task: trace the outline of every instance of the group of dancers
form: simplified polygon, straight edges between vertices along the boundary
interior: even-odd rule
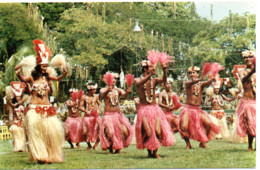
[[[179,132],[186,143],[186,149],[191,149],[190,138],[200,142],[199,147],[206,148],[206,143],[221,133],[227,127],[215,120],[221,120],[225,114],[223,110],[223,98],[226,100],[234,100],[218,94],[220,86],[218,84],[221,79],[217,73],[213,65],[209,67],[203,67],[201,76],[199,78],[200,68],[195,66],[188,68],[189,80],[185,82],[186,102],[181,111],[179,116],[173,114],[174,110],[178,109],[182,106],[177,95],[171,89],[171,84],[173,80],[167,77],[167,63],[169,60],[163,59],[156,61],[156,57],[164,55],[158,55],[153,51],[149,54],[148,59],[141,62],[142,66],[142,75],[137,78],[129,77],[126,90],[117,87],[116,82],[119,74],[108,72],[104,75],[103,79],[107,86],[100,89],[99,95],[95,94],[97,89],[97,84],[88,82],[86,94],[81,90],[70,89],[69,92],[71,97],[66,103],[70,114],[64,124],[58,118],[56,114],[56,109],[51,104],[48,97],[49,93],[52,93],[52,81],[60,81],[66,76],[67,72],[66,67],[61,67],[62,75],[58,76],[51,73],[49,65],[51,54],[49,49],[42,40],[37,39],[33,41],[36,54],[36,65],[29,75],[21,75],[21,71],[24,72],[22,64],[17,65],[15,69],[17,75],[21,82],[15,82],[11,83],[12,89],[15,95],[15,102],[8,101],[12,107],[12,116],[9,117],[13,123],[9,130],[13,132],[14,145],[15,151],[25,151],[27,144],[30,155],[30,160],[40,163],[56,163],[65,161],[62,148],[66,139],[73,149],[73,142],[79,147],[81,142],[87,142],[88,145],[87,150],[92,148],[96,150],[99,142],[103,151],[108,149],[109,153],[119,154],[121,149],[130,145],[134,136],[136,137],[136,145],[137,149],[147,149],[149,158],[159,158],[157,151],[162,146],[170,146],[174,145],[175,141],[174,133]],[[241,95],[237,113],[236,127],[238,135],[242,137],[248,136],[249,151],[252,151],[252,145],[253,139],[256,135],[256,112],[255,99],[256,95],[255,86],[256,79],[255,72],[255,53],[251,51],[246,51],[242,53],[246,66],[240,67],[236,69],[235,73],[242,82],[242,88],[236,93]],[[125,98],[132,92],[131,87],[132,83],[134,84],[139,98],[135,98],[137,113],[137,117],[134,128],[130,123],[128,119],[120,112],[120,99]],[[211,98],[212,102],[212,113],[209,115],[199,107],[201,106],[203,89],[211,85],[215,88],[214,93]],[[163,72],[163,77],[159,78],[155,77],[155,70],[158,62],[160,62]],[[27,98],[28,104],[26,108],[21,105],[25,102],[22,96],[25,90],[28,92]],[[156,95],[156,85],[162,85],[165,90]],[[101,99],[104,99],[104,114],[102,118],[99,116],[101,112]],[[18,130],[23,132],[22,138],[16,135]],[[79,111],[84,112],[83,119],[80,118]],[[90,143],[95,143],[93,148]],[[207,77],[207,81],[202,81]]]

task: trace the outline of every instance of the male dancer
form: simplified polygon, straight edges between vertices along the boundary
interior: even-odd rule
[[[256,57],[254,52],[250,51],[245,51],[241,53],[244,58],[244,62],[246,63],[246,68],[239,72],[239,75],[242,81],[244,93],[242,98],[240,100],[237,112],[237,118],[236,122],[237,126],[237,132],[239,136],[244,137],[248,134],[248,151],[253,151],[252,146],[253,138],[256,137],[256,84],[255,64],[253,61],[253,57]]]
[[[71,94],[71,99],[67,100],[66,102],[67,108],[68,106],[69,115],[65,122],[65,131],[66,139],[70,145],[72,150],[74,147],[73,143],[77,143],[76,144],[78,148],[80,147],[79,143],[80,143],[82,138],[81,137],[81,119],[79,114],[78,103],[79,105],[78,99],[78,93],[80,93],[79,91],[75,92],[72,92],[70,89],[69,91]]]
[[[191,138],[195,140],[200,142],[200,147],[205,148],[207,148],[206,147],[205,143],[209,141],[212,137],[213,133],[211,132],[218,133],[220,132],[220,127],[217,126],[213,123],[212,122],[210,118],[206,112],[201,110],[200,106],[202,99],[202,93],[203,89],[211,83],[216,78],[212,77],[207,81],[202,81],[204,77],[199,78],[198,79],[199,75],[200,68],[193,66],[188,69],[188,72],[191,79],[191,81],[187,81],[185,82],[186,94],[187,98],[186,99],[186,103],[179,117],[179,126],[178,124],[179,131],[187,144],[186,149],[191,149],[191,145],[189,139]]]
[[[82,120],[82,124],[83,128],[82,133],[83,136],[86,136],[86,141],[88,145],[87,150],[91,149],[92,147],[90,142],[95,143],[93,147],[94,150],[96,150],[99,142],[100,141],[99,136],[99,131],[101,123],[101,119],[99,116],[101,109],[101,104],[98,95],[95,95],[96,90],[98,86],[96,85],[98,84],[88,83],[86,84],[87,88],[87,94],[83,95],[80,101],[80,105],[79,110],[80,110],[85,113],[83,118]]]
[[[104,99],[105,104],[104,113],[104,117],[103,115],[100,131],[100,141],[102,150],[105,150],[109,149],[109,153],[113,153],[113,148],[115,151],[115,153],[120,153],[120,151],[123,147],[127,147],[131,144],[133,136],[133,130],[127,118],[121,113],[120,108],[120,104],[119,106],[121,96],[125,98],[127,97],[128,93],[132,92],[130,86],[126,91],[126,92],[122,89],[116,87],[116,79],[114,79],[112,85],[101,89],[100,92],[100,97]],[[118,74],[112,73],[114,78],[118,78]]]
[[[158,149],[161,145],[166,146],[170,146],[174,144],[175,139],[170,127],[164,114],[162,110],[156,102],[155,89],[156,85],[166,82],[167,77],[166,72],[166,66],[162,64],[163,72],[163,78],[152,78],[152,75],[154,75],[155,69],[155,65],[153,65],[148,61],[144,60],[142,63],[142,67],[143,73],[140,77],[135,79],[134,82],[137,89],[137,93],[140,100],[140,104],[138,105],[137,112],[137,120],[135,129],[136,137],[136,145],[138,149],[142,149],[146,148],[148,151],[148,158],[159,158],[157,153]]]

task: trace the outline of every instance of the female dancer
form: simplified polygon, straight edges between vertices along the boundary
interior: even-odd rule
[[[35,50],[37,54],[36,59],[36,65],[30,76],[24,77],[20,75],[20,68],[22,67],[16,66],[16,73],[19,79],[23,82],[29,83],[32,97],[30,104],[28,107],[28,111],[25,117],[25,127],[28,139],[28,144],[30,156],[30,161],[36,161],[39,163],[44,163],[63,162],[64,158],[62,150],[62,147],[64,143],[64,130],[61,121],[57,118],[56,113],[55,107],[52,107],[48,97],[48,93],[50,89],[49,84],[50,80],[58,81],[62,80],[66,76],[67,72],[65,68],[63,68],[63,73],[61,76],[57,77],[50,76],[46,71],[49,64],[48,64],[51,54],[49,48],[45,46],[44,42],[38,39],[33,41]]]

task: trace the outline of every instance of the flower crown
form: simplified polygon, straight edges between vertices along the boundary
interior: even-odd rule
[[[251,56],[256,57],[256,56],[255,52],[248,50],[247,51],[243,51],[242,54],[243,57],[246,57]]]
[[[196,66],[193,66],[188,68],[188,72],[196,71],[196,72],[200,71],[200,68]]]

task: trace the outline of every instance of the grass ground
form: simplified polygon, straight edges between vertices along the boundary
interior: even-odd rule
[[[181,138],[179,134],[176,134],[176,144],[171,147],[161,147],[158,152],[161,157],[160,159],[147,159],[147,150],[137,150],[135,144],[131,144],[129,148],[122,149],[120,154],[110,154],[106,151],[102,151],[100,146],[97,151],[92,150],[86,151],[86,144],[81,142],[81,148],[71,149],[67,143],[64,148],[65,161],[62,163],[58,163],[43,165],[38,164],[28,161],[28,153],[12,153],[12,141],[0,141],[0,169],[134,169],[140,169],[144,168],[149,169],[154,168],[159,169],[164,168],[254,168],[256,165],[256,152],[247,152],[247,144],[235,144],[225,140],[213,140],[207,144],[207,149],[199,148],[199,142],[191,141],[193,149],[189,150],[185,149],[185,143]]]

